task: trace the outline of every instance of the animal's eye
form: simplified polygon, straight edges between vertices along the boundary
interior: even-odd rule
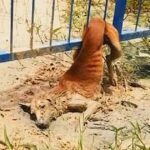
[[[45,108],[45,105],[40,105],[40,108],[43,109]]]
[[[52,121],[55,121],[56,119],[56,117],[52,117]]]

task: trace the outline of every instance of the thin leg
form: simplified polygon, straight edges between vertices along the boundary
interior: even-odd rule
[[[109,45],[109,46],[111,50],[110,55],[107,55],[106,58],[108,68],[110,83],[114,86],[116,86],[116,81],[114,77],[113,67],[112,62],[118,58],[121,57],[122,53],[122,51],[120,43],[118,31],[110,24],[106,23],[105,39],[104,41],[105,41],[104,43]]]

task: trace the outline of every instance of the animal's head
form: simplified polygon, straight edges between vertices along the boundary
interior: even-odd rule
[[[42,129],[48,128],[51,121],[55,119],[57,113],[58,113],[56,108],[51,99],[38,99],[34,100],[31,100],[33,101],[29,104],[25,103],[27,104],[23,104],[21,103],[20,105],[23,110],[30,113],[31,119],[34,120],[37,126]]]

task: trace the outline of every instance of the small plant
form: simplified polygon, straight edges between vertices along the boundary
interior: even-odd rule
[[[10,141],[9,138],[7,134],[6,127],[4,127],[4,134],[5,144],[8,150],[13,150],[13,146],[14,147]]]
[[[31,150],[38,150],[36,145],[32,144],[22,144],[22,145],[18,143],[13,143],[11,142],[9,137],[8,136],[7,131],[5,126],[4,129],[4,142],[2,141],[0,141],[0,144],[4,146],[5,146],[5,150],[22,150],[26,149]]]
[[[83,113],[83,117],[82,115],[79,119],[79,137],[78,146],[77,150],[84,150],[83,145],[83,135],[86,129],[86,127],[84,125],[85,120],[84,115]]]
[[[125,130],[124,131],[125,127],[117,128],[113,126],[112,127],[111,131],[113,131],[115,136],[114,137],[114,142],[110,144],[109,145],[109,149],[112,150],[150,150],[150,147],[145,144],[144,139],[145,141],[144,136],[142,131],[143,129],[143,127],[139,127],[141,126],[137,123],[139,122],[134,123],[130,122],[132,128],[129,130]],[[127,144],[125,146],[125,142],[129,144]]]
[[[112,126],[111,132],[112,130],[115,134],[115,139],[113,144],[110,144],[110,149],[113,150],[120,150],[122,143],[121,134],[122,136],[122,130],[126,127],[117,128],[114,126]],[[114,145],[114,146],[113,147],[113,145]]]
[[[148,149],[144,142],[142,134],[142,129],[137,122],[135,124],[131,122],[132,128],[131,133],[132,137],[131,135],[132,141],[132,142],[131,146],[133,150],[136,150],[138,148],[141,150],[150,150],[150,146]]]

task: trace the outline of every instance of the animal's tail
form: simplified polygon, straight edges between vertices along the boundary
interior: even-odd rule
[[[108,44],[108,47],[109,45],[111,52],[110,50],[110,54],[106,56],[106,59],[109,73],[110,79],[110,81],[112,85],[116,85],[116,83],[114,77],[113,70],[112,61],[118,58],[122,55],[122,51],[119,38],[119,34],[116,28],[112,25],[108,23],[106,23],[105,28],[104,43],[104,44]]]

